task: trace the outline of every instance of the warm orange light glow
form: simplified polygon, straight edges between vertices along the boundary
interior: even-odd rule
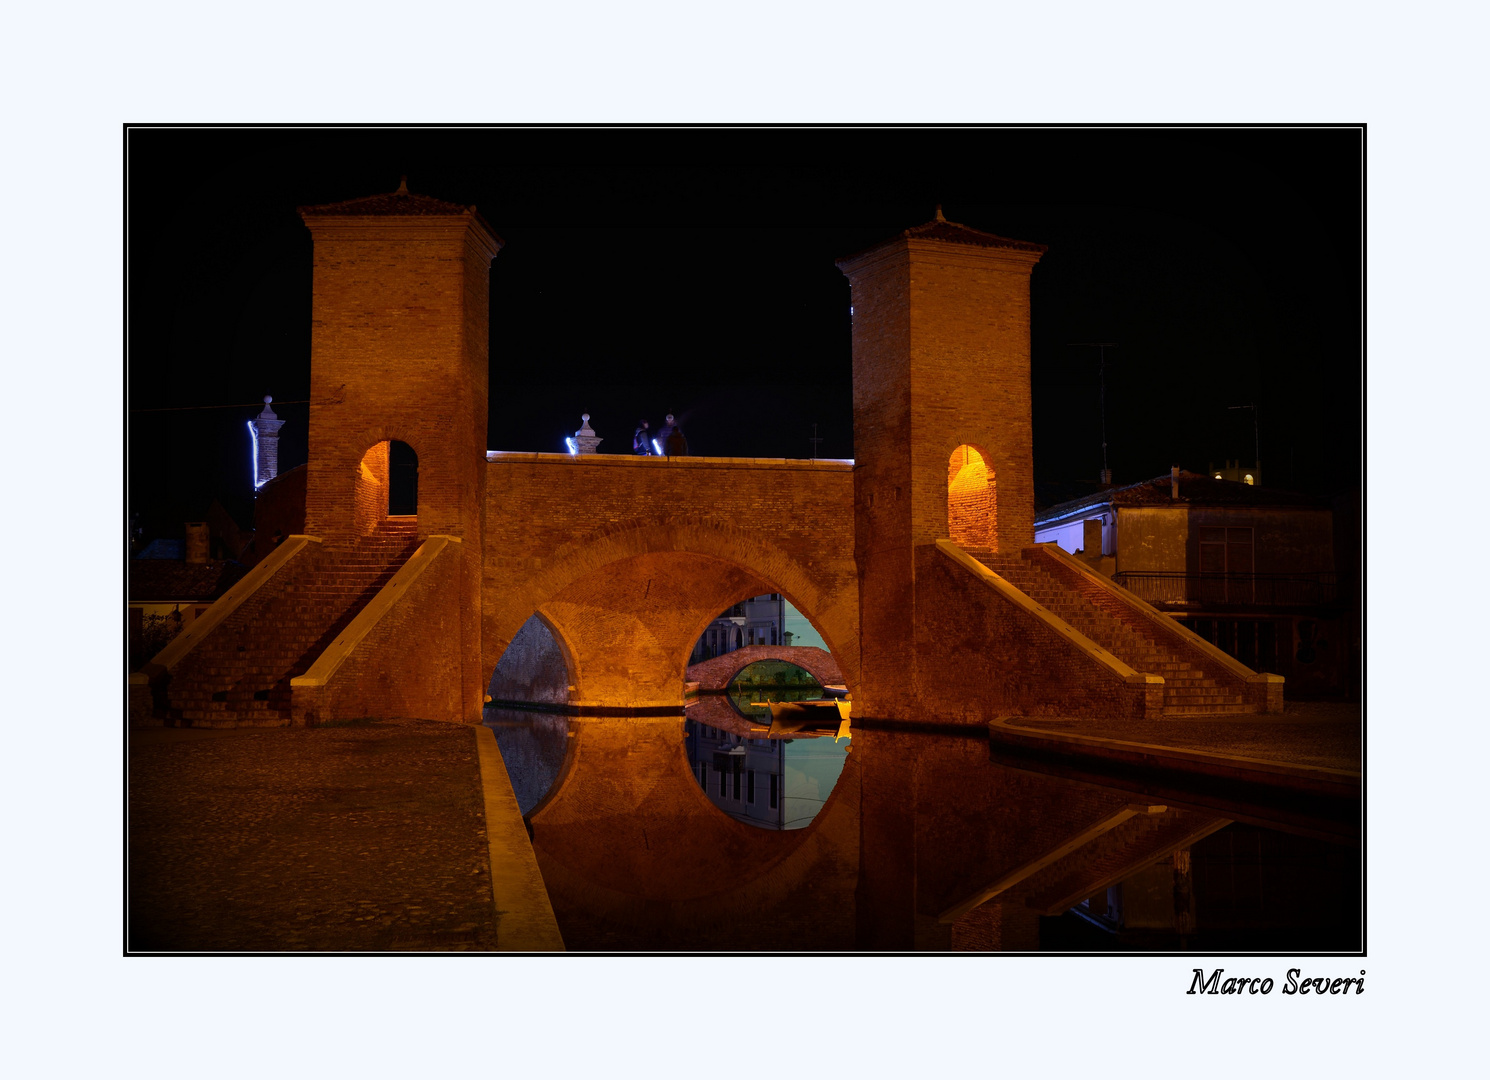
[[[385,440],[371,446],[363,456],[353,481],[353,503],[358,532],[362,535],[371,534],[387,516],[387,508],[390,462],[390,442]]]
[[[963,445],[954,450],[949,460],[948,481],[948,520],[949,538],[960,546],[978,549],[997,550],[996,503],[996,486],[993,472],[988,467],[982,454],[973,446]]]

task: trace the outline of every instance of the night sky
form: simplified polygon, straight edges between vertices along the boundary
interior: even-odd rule
[[[1097,350],[1068,344],[1106,340],[1109,462],[1117,483],[1254,456],[1252,412],[1228,407],[1256,403],[1265,484],[1333,496],[1361,485],[1361,133],[1355,130],[809,129],[210,130],[134,128],[127,133],[129,501],[149,536],[175,534],[217,497],[247,525],[252,521],[247,420],[267,392],[282,420],[281,469],[305,461],[310,352],[311,239],[295,208],[393,190],[405,174],[411,191],[477,207],[507,245],[492,265],[490,449],[558,451],[588,410],[605,452],[628,452],[636,420],[679,416],[694,454],[809,457],[816,422],[822,457],[852,457],[849,287],[834,261],[931,218],[938,202],[949,220],[1050,247],[1032,275],[1035,462],[1037,482],[1097,481],[1101,463]]]

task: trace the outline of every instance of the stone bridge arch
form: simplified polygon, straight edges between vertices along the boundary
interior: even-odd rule
[[[579,707],[680,708],[688,657],[696,640],[717,614],[745,597],[778,591],[808,618],[822,635],[850,686],[858,677],[857,586],[851,543],[839,551],[794,553],[756,527],[721,521],[709,515],[681,513],[650,521],[634,517],[566,538],[541,555],[502,550],[500,538],[489,538],[484,568],[483,672],[491,674],[519,629],[536,613],[562,643],[572,679],[571,704]]]
[[[690,681],[698,681],[700,691],[723,690],[746,666],[764,660],[779,660],[804,669],[824,686],[841,684],[845,677],[830,653],[814,646],[788,646],[754,645],[741,648],[693,665],[687,669]]]

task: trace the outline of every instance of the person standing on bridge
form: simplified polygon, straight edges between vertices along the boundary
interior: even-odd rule
[[[668,456],[686,456],[688,452],[687,441],[672,414],[667,414],[665,423],[659,434],[659,443],[664,454]]]
[[[633,443],[633,454],[641,456],[649,456],[653,454],[653,448],[651,444],[651,434],[649,428],[649,423],[646,419],[642,419],[634,434]]]

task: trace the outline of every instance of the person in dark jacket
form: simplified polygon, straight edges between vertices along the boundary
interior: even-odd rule
[[[641,456],[647,456],[652,455],[654,451],[651,442],[651,434],[649,428],[649,423],[646,419],[642,419],[634,434],[633,443],[633,454]]]
[[[670,456],[686,456],[688,452],[687,441],[672,414],[668,414],[664,425],[659,434],[659,441],[665,455]]]

